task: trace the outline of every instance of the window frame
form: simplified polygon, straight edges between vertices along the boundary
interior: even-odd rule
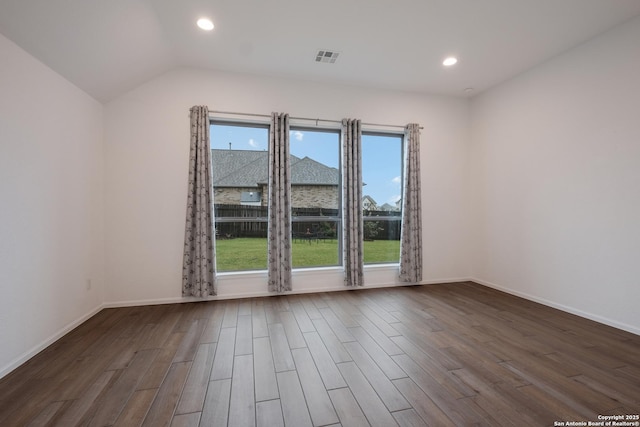
[[[216,266],[216,275],[229,275],[247,273],[258,273],[267,271],[267,268],[261,268],[237,270],[226,270],[220,271],[217,264],[218,260],[217,244],[219,237],[217,223],[243,223],[247,224],[252,223],[268,224],[268,216],[244,217],[218,217],[216,214],[215,188],[212,182],[212,189],[214,193],[214,212],[212,216],[214,228],[214,250],[216,254],[215,260]],[[209,117],[210,135],[210,147],[211,141],[212,128],[214,125],[264,129],[267,131],[267,152],[268,150],[268,142],[270,127],[269,121],[251,121],[243,119],[238,119],[228,118],[220,119],[213,117]],[[267,258],[266,247],[265,245],[265,259]]]
[[[405,148],[406,136],[404,132],[396,131],[370,130],[364,129],[361,132],[362,140],[366,136],[391,137],[398,138],[400,143],[400,190],[401,198],[404,194],[404,189],[405,181],[404,177],[405,171]],[[380,216],[372,217],[376,220],[391,221],[398,221],[400,224],[400,239],[403,222],[403,208],[401,204],[400,209],[400,216]],[[374,268],[377,266],[399,266],[401,249],[400,250],[398,261],[368,263],[363,261],[364,268]],[[370,221],[364,214],[364,208],[363,210],[363,228],[366,221]],[[364,236],[363,238],[363,253],[364,251]],[[364,161],[362,165],[364,172]]]
[[[343,132],[341,126],[310,126],[296,123],[294,119],[289,127],[291,132],[300,131],[327,133],[332,133],[338,135],[338,215],[329,217],[321,216],[294,216],[292,207],[291,217],[292,227],[294,222],[305,222],[318,221],[334,223],[339,231],[336,237],[338,244],[338,264],[322,266],[292,267],[292,271],[313,271],[342,270],[344,265],[343,228],[343,163],[342,146]],[[400,131],[390,131],[364,128],[362,132],[362,137],[369,136],[394,137],[399,139],[400,145],[400,194],[404,196],[405,152],[406,135]],[[210,117],[209,121],[210,131],[214,125],[254,128],[261,128],[270,131],[270,124],[268,120],[248,120],[244,118],[228,118]],[[219,217],[215,215],[215,197],[213,218],[215,230],[218,223],[268,223],[268,216],[248,217]],[[217,271],[217,275],[261,274],[267,271],[266,267],[254,269]],[[399,261],[364,263],[364,269],[382,268],[399,265]],[[402,210],[401,206],[399,216],[381,216],[375,217],[376,220],[391,221],[399,221],[401,230],[403,225]],[[214,249],[216,246],[218,238],[217,233],[214,239]],[[367,221],[363,211],[363,224]]]
[[[328,133],[337,135],[338,139],[337,153],[338,157],[338,183],[337,185],[338,189],[337,208],[338,212],[337,216],[328,217],[324,216],[293,216],[293,206],[291,215],[292,229],[294,222],[330,222],[336,224],[336,237],[338,245],[337,250],[337,255],[338,263],[331,265],[325,265],[302,267],[292,267],[293,271],[305,270],[338,268],[342,270],[344,263],[343,238],[343,220],[342,215],[343,211],[342,188],[343,179],[342,160],[342,129],[339,127],[319,127],[290,124],[290,132],[300,131],[303,132]]]

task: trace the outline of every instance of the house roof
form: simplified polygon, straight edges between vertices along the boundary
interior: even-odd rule
[[[364,195],[362,199],[363,201],[363,202],[367,200],[372,204],[375,205],[377,205],[377,203],[372,197],[368,195]]]
[[[268,182],[268,151],[212,149],[213,185],[217,187],[254,187]],[[292,185],[339,185],[339,173],[337,169],[327,166],[308,157],[300,158],[290,155],[291,167]]]
[[[329,167],[306,156],[301,159],[296,158],[292,156],[291,172],[292,178],[292,184],[303,185],[339,185],[339,171],[335,168]]]
[[[268,153],[262,151],[240,150],[226,150],[212,149],[212,161],[213,185],[217,187],[256,187],[257,183],[266,178],[268,163]]]

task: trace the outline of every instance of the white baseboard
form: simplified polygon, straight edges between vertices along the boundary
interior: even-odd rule
[[[205,301],[213,301],[233,299],[276,296],[277,295],[290,295],[325,292],[332,292],[350,290],[355,289],[342,286],[340,287],[330,287],[312,288],[280,293],[276,293],[265,291],[257,291],[227,293],[220,295],[205,298],[185,297],[178,297],[157,299],[141,300],[123,301],[109,302],[104,304],[104,308],[113,308],[134,306],[155,305],[164,304],[183,303]],[[367,286],[367,289],[388,287],[403,286],[402,284],[385,285]],[[364,288],[356,288],[359,289],[366,289]]]
[[[470,277],[461,277],[457,278],[437,279],[434,279],[424,280],[420,282],[420,286],[421,285],[446,284],[473,281]]]
[[[529,294],[517,291],[491,282],[476,278],[470,278],[469,280],[479,284],[485,286],[544,305],[600,323],[638,335],[640,335],[640,328],[592,313],[586,312],[577,308],[558,303],[539,297]]]
[[[2,378],[21,365],[55,342],[69,332],[96,314],[105,307],[102,303],[89,312],[65,326],[51,336],[29,350],[12,361],[8,364],[0,368],[0,378]]]
[[[182,303],[204,301],[210,301],[245,298],[264,297],[279,295],[289,295],[328,292],[344,291],[362,289],[392,288],[393,287],[410,286],[413,284],[407,283],[389,283],[372,285],[356,288],[342,286],[306,288],[278,294],[266,291],[259,291],[237,292],[221,294],[207,298],[175,297],[156,299],[121,301],[116,301],[108,302],[103,304],[103,308],[112,308],[151,305]],[[463,278],[431,279],[412,285],[425,285],[451,283],[470,281],[469,277]]]

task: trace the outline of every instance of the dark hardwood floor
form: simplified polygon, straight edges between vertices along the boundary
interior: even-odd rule
[[[640,337],[472,283],[450,284],[181,304],[105,309],[0,381],[0,425],[5,426],[249,426],[470,426],[553,426],[555,421],[598,421],[598,415],[632,415],[640,413]]]

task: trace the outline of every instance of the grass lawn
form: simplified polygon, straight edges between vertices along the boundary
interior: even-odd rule
[[[267,240],[263,238],[237,238],[226,240],[217,240],[216,245],[216,261],[218,271],[263,270],[267,268]],[[292,262],[294,268],[326,266],[334,266],[339,264],[338,240],[307,241],[293,241],[292,246]],[[377,240],[379,241],[364,242],[364,264],[373,263],[398,262],[400,241],[393,241]]]

